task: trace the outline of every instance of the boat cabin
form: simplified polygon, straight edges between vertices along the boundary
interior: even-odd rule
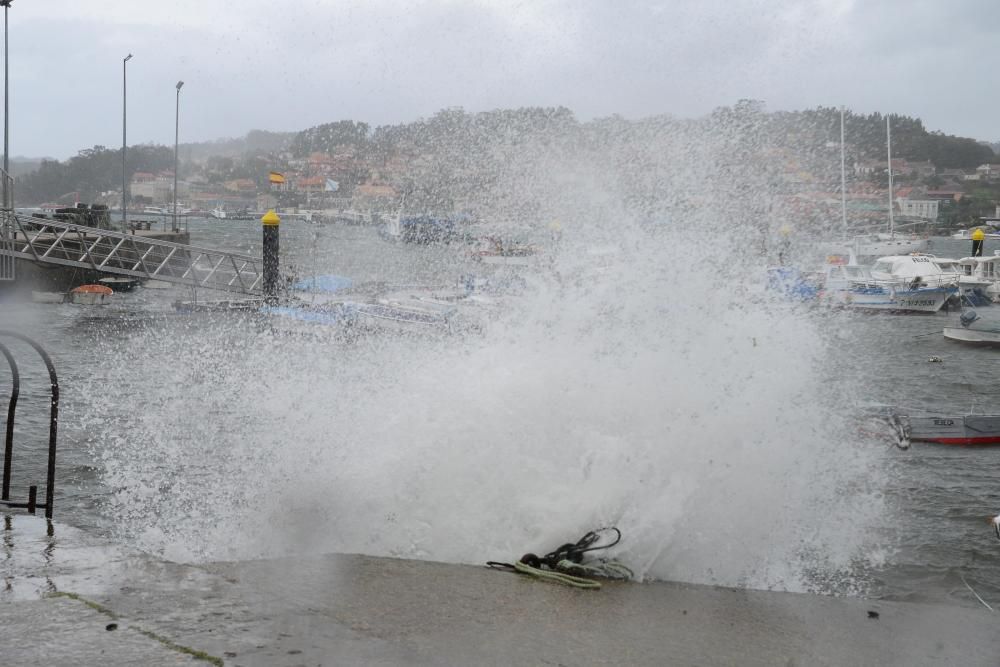
[[[871,275],[875,280],[917,283],[932,286],[946,284],[957,284],[960,277],[959,271],[946,260],[929,254],[916,253],[908,255],[887,256],[879,258],[870,269]]]

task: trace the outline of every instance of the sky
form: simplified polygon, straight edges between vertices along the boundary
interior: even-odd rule
[[[295,131],[326,122],[350,118],[376,125],[412,121],[450,106],[476,111],[524,106],[566,106],[582,120],[618,114],[630,119],[661,114],[693,118],[745,98],[764,100],[768,111],[844,105],[858,112],[882,111],[921,117],[927,129],[992,141],[1000,139],[994,52],[1000,37],[1000,3],[996,0],[405,0],[173,0],[167,3],[150,0],[14,0],[9,12],[11,156],[67,158],[92,145],[122,145],[123,60],[127,55],[127,142],[173,144],[177,80],[186,82],[180,94],[180,142],[243,136],[249,130]]]

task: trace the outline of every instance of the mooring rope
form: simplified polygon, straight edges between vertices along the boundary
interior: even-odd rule
[[[629,580],[635,576],[631,569],[616,561],[609,559],[599,559],[584,563],[585,554],[596,551],[610,549],[621,541],[621,533],[615,526],[588,532],[575,543],[566,543],[542,557],[530,553],[526,554],[515,564],[493,561],[487,562],[487,566],[497,569],[503,569],[544,580],[584,589],[600,589],[602,584],[589,577]],[[612,542],[605,544],[597,544],[601,539],[603,534],[612,531],[616,534]]]

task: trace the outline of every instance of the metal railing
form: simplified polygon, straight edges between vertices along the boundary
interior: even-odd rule
[[[7,246],[0,246],[0,256],[18,258],[40,263],[73,267],[147,280],[156,280],[198,288],[204,288],[251,295],[262,294],[262,269],[260,259],[241,254],[204,248],[151,238],[138,234],[94,228],[67,222],[7,213],[6,218],[12,228]]]
[[[50,418],[45,501],[42,505],[37,502],[37,485],[29,485],[27,502],[15,502],[10,499],[10,495],[13,449],[14,422],[20,390],[20,378],[18,366],[10,349],[0,342],[0,352],[6,359],[12,375],[12,387],[8,407],[5,432],[2,486],[0,490],[0,505],[12,508],[23,508],[33,515],[38,508],[44,508],[46,519],[51,519],[53,513],[59,394],[59,387],[56,372],[50,357],[38,343],[23,334],[7,330],[0,330],[0,337],[12,337],[27,343],[41,356],[47,368],[50,380]]]

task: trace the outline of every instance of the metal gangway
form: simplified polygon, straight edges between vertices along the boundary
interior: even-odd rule
[[[262,294],[262,263],[260,259],[237,253],[215,250],[147,237],[139,233],[128,233],[85,226],[68,222],[20,215],[7,209],[0,212],[0,280],[13,280],[16,258],[51,265],[60,265],[145,280],[157,280],[176,284],[256,296]]]

